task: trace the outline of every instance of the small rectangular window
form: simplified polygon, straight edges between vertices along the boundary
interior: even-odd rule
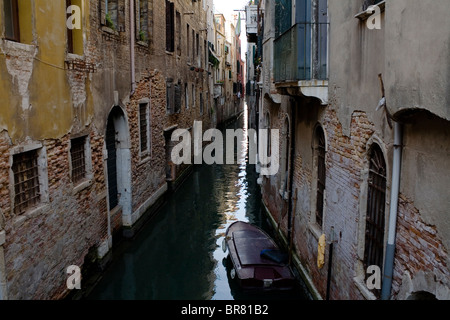
[[[181,16],[180,12],[177,11],[176,14],[176,24],[177,42],[177,55],[181,55]]]
[[[204,109],[203,93],[201,93],[199,94],[200,104],[200,114],[203,115]]]
[[[106,0],[105,3],[106,23],[105,21],[106,26],[114,30],[117,30],[118,28],[119,15],[118,0]]]
[[[138,29],[137,38],[138,40],[143,42],[147,42],[149,38],[148,25],[148,1],[146,0],[139,0],[137,9],[138,11],[138,17],[137,15],[138,21],[137,25]]]
[[[13,164],[12,169],[14,176],[14,214],[21,215],[25,213],[27,209],[39,203],[41,199],[40,190],[38,166],[38,154],[37,150],[32,150],[27,152],[14,155],[13,158]]]
[[[72,168],[72,183],[76,184],[82,181],[86,178],[86,155],[85,151],[86,141],[86,137],[76,138],[71,140],[71,151],[70,149]]]
[[[81,56],[84,52],[83,26],[80,20],[81,25],[80,28],[67,28],[67,49],[68,53],[76,54]],[[67,8],[74,6],[81,8],[81,0],[66,0],[66,4]],[[69,11],[67,14],[67,19],[72,18],[73,12]]]
[[[18,5],[18,0],[4,0],[4,10],[5,32],[5,38],[12,41],[20,42],[19,18]]]
[[[187,35],[186,50],[187,50],[186,52],[187,62],[190,63],[190,44],[189,46],[190,40],[190,27],[188,23],[187,25]]]
[[[169,52],[174,52],[174,47],[175,47],[174,43],[175,37],[174,32],[175,34],[174,7],[174,3],[170,2],[171,1],[166,0],[166,50]]]
[[[74,53],[73,36],[73,30],[70,28],[66,28],[67,30],[67,49],[69,53]],[[66,8],[69,8],[71,5],[71,0],[66,0]],[[71,15],[71,13],[67,13],[67,20]]]

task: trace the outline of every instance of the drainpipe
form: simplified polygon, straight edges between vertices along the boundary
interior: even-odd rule
[[[135,14],[134,1],[130,1],[130,53],[131,83],[131,94],[129,95],[133,95],[135,91],[136,87],[135,78],[135,48],[134,44],[135,40]]]
[[[403,133],[401,124],[395,121],[394,128],[394,149],[393,162],[392,185],[391,191],[390,214],[388,232],[388,240],[386,250],[386,255],[382,285],[381,300],[388,300],[390,296],[392,284],[392,279],[394,264],[396,233],[396,228],[400,187],[400,176],[401,166]]]

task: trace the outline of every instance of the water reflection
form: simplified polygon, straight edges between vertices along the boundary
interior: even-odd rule
[[[260,190],[257,184],[254,166],[248,165],[246,136],[244,134],[242,153],[237,156],[237,163],[233,165],[209,165],[196,166],[193,173],[167,202],[156,216],[149,221],[132,241],[127,241],[114,249],[114,261],[105,272],[101,280],[87,297],[89,299],[116,299],[127,300],[134,299],[201,300],[205,299],[228,300],[239,298],[251,298],[235,288],[227,273],[227,254],[223,252],[221,246],[227,227],[236,220],[247,221],[262,226],[266,220],[261,217]],[[243,116],[230,128],[242,128],[247,121]],[[299,298],[298,293],[293,293],[290,298]]]

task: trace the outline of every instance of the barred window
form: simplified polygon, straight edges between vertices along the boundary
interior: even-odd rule
[[[370,164],[368,186],[367,208],[366,221],[365,244],[364,259],[363,261],[365,269],[372,265],[379,266],[382,270],[383,262],[384,240],[385,218],[385,206],[386,184],[386,164],[381,150],[378,145],[374,145],[371,149],[370,156]],[[380,292],[373,292],[376,296],[380,296]]]
[[[139,113],[140,135],[140,146],[141,152],[144,152],[149,150],[149,127],[148,108],[148,104],[146,103],[141,103],[139,106]]]
[[[13,164],[12,169],[14,176],[14,188],[15,192],[14,203],[14,214],[21,215],[25,213],[27,209],[39,203],[41,198],[40,191],[38,165],[38,154],[37,149],[23,153],[17,154],[13,156]]]
[[[75,183],[81,182],[86,176],[86,156],[85,152],[86,138],[84,135],[84,137],[76,138],[71,140],[71,151],[70,149],[72,168],[72,182]]]

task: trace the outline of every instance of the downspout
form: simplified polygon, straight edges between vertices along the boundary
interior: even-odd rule
[[[131,82],[131,91],[130,95],[133,95],[135,91],[136,87],[135,78],[135,44],[134,46],[135,40],[135,14],[134,1],[130,1],[130,50],[130,54]]]
[[[295,116],[296,118],[296,104],[294,100],[291,104],[291,120],[292,118],[290,129],[291,129],[290,150],[290,163],[289,172],[288,199],[288,236],[287,240],[291,238],[292,226],[291,219],[292,221],[292,214],[294,214],[292,208],[292,203],[291,199],[293,198],[293,180],[294,172],[295,150],[295,138],[296,134],[295,133],[296,121]]]
[[[394,149],[393,162],[392,185],[391,192],[390,213],[388,231],[388,237],[385,262],[382,285],[381,300],[388,300],[390,297],[394,264],[396,233],[396,229],[398,209],[398,204],[400,188],[400,177],[401,167],[403,135],[402,125],[396,121],[394,124]]]

